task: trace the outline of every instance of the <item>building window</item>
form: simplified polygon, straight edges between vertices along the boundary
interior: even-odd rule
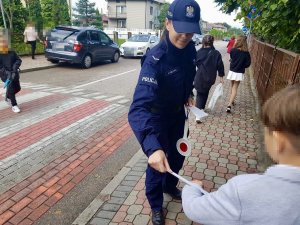
[[[118,14],[125,14],[126,12],[126,6],[116,6],[116,10]]]
[[[153,22],[151,21],[149,21],[149,29],[153,29]]]
[[[150,15],[153,15],[153,8],[154,7],[150,6]]]
[[[118,20],[117,22],[118,28],[126,28],[126,20]]]
[[[120,0],[116,0],[116,3],[120,3],[121,1]]]

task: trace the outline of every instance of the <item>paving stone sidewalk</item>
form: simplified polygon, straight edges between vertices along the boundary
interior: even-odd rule
[[[36,55],[34,60],[33,58],[32,60],[31,56],[21,56],[22,63],[20,69],[21,69],[21,73],[25,73],[27,72],[50,68],[58,66],[57,65],[50,62],[46,59],[44,55]]]
[[[230,88],[230,82],[226,80],[224,90],[224,96],[227,98],[219,100],[215,108],[202,124],[196,124],[194,116],[190,116],[189,126],[190,132],[190,140],[194,146],[191,156],[186,158],[183,169],[179,173],[188,179],[197,179],[203,182],[205,190],[210,192],[216,190],[229,179],[237,175],[247,173],[252,173],[262,171],[261,167],[258,163],[258,152],[261,151],[260,135],[256,110],[256,102],[251,89],[251,81],[250,76],[245,75],[245,79],[240,85],[236,103],[231,114],[227,114],[225,111]],[[150,214],[151,210],[145,195],[145,170],[147,163],[147,159],[141,152],[136,155],[134,160],[128,164],[110,184],[72,224],[107,225],[127,225],[132,224],[137,225],[152,224],[150,221]],[[180,224],[196,224],[186,218],[182,210],[181,202],[172,199],[165,194],[164,204],[166,219],[166,225]],[[228,55],[223,59],[228,72]],[[178,186],[182,187],[182,183]]]

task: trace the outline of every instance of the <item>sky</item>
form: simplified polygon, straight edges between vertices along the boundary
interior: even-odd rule
[[[235,13],[231,13],[231,15],[225,14],[220,11],[219,12],[219,7],[217,7],[215,2],[213,1],[215,0],[195,0],[199,3],[201,10],[201,14],[202,20],[204,20],[212,23],[221,22],[225,22],[234,27],[241,28],[242,28],[242,22],[237,21],[233,21],[236,15]],[[107,2],[104,0],[90,0],[90,2],[96,2],[96,6],[99,8],[100,12],[102,7],[103,13],[105,13],[107,8]],[[172,2],[172,0],[167,0],[168,2]]]

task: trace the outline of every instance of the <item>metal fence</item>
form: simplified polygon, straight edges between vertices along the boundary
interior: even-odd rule
[[[255,80],[256,80],[256,87],[260,98],[262,103],[269,98],[272,94],[289,85],[297,83],[300,83],[300,55],[277,47],[272,45],[267,44],[259,41],[254,38],[251,38],[250,43],[250,50],[252,62],[252,68]]]

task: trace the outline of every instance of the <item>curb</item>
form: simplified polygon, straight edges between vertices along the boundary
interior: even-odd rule
[[[119,185],[134,166],[141,158],[144,154],[142,150],[140,148],[138,151],[128,162],[119,172],[107,185],[100,193],[90,204],[75,220],[72,224],[73,225],[86,225],[92,218],[98,210],[110,197],[110,196],[118,186]]]
[[[250,84],[251,92],[253,96],[255,104],[255,110],[257,117],[256,119],[258,128],[258,134],[256,135],[256,139],[258,140],[260,148],[257,152],[257,158],[259,166],[258,169],[260,172],[264,172],[269,166],[273,164],[273,162],[269,156],[264,149],[265,149],[263,134],[262,132],[264,128],[259,116],[262,110],[261,102],[257,93],[256,84],[255,77],[254,79],[252,67],[250,67],[248,71],[248,72],[250,76]]]
[[[25,73],[30,72],[42,70],[53,68],[59,66],[57,65],[50,65],[48,66],[38,67],[25,69],[21,70],[21,73]]]

